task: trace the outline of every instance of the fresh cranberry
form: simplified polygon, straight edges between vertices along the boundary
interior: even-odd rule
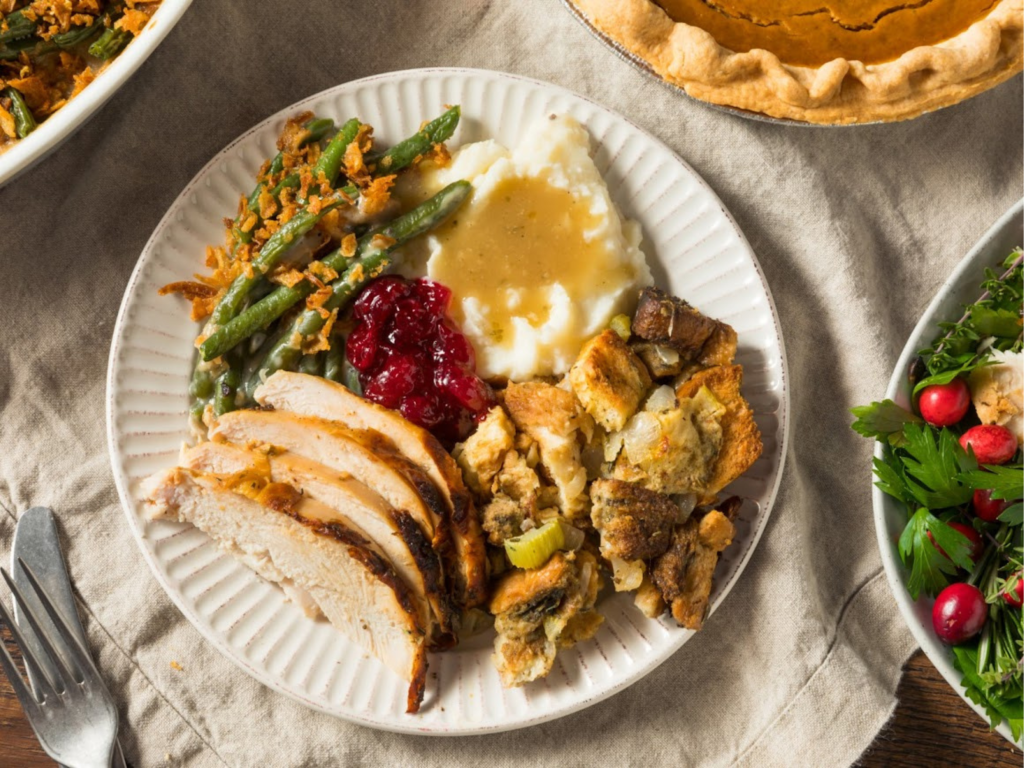
[[[430,312],[437,317],[444,317],[449,308],[452,296],[451,290],[440,283],[426,279],[419,279],[414,284],[415,292]]]
[[[960,445],[967,451],[969,445],[980,464],[997,465],[1004,464],[1011,460],[1017,452],[1017,442],[1015,436],[1005,427],[998,425],[978,425],[968,430],[960,437]]]
[[[978,562],[984,551],[984,542],[980,534],[972,526],[957,522],[951,522],[946,525],[962,534],[969,539],[971,546],[971,550],[969,556],[974,563]],[[930,531],[926,533],[928,537],[942,555],[948,559],[948,555],[942,548],[937,545]]]
[[[346,343],[346,355],[353,366],[359,371],[364,372],[369,370],[373,365],[377,356],[378,348],[378,342],[372,326],[365,324],[358,324],[349,336]]]
[[[1021,608],[1024,604],[1024,572],[1018,572],[1007,584],[1002,596],[1005,602],[1015,608]]]
[[[941,640],[948,644],[958,644],[976,636],[982,629],[987,618],[988,608],[981,591],[974,586],[964,583],[955,583],[948,586],[937,596],[932,612],[933,628]]]
[[[972,508],[975,515],[984,521],[989,522],[995,522],[1002,513],[1010,506],[1012,502],[1008,500],[992,499],[992,491],[987,489],[980,489],[974,491],[972,499]]]
[[[969,388],[963,379],[958,378],[946,384],[931,385],[924,388],[918,401],[918,408],[925,421],[937,427],[951,426],[959,422],[966,414],[971,402],[971,398]]]

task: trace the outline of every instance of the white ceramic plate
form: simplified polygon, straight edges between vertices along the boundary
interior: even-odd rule
[[[44,157],[87,121],[128,79],[151,54],[187,10],[193,0],[162,0],[161,4],[139,36],[134,40],[77,96],[43,122],[28,136],[0,154],[0,187]]]
[[[920,349],[927,348],[940,333],[939,323],[959,319],[964,305],[976,301],[981,294],[980,286],[986,267],[995,268],[1015,248],[1024,244],[1024,200],[1014,205],[978,242],[956,268],[930,304],[908,340],[894,371],[885,396],[905,408],[910,408],[911,390],[908,375]],[[897,542],[906,525],[907,513],[904,506],[874,486],[873,493],[873,507],[877,539],[889,584],[902,615],[924,652],[946,680],[976,712],[989,722],[983,709],[966,698],[960,683],[962,676],[954,667],[952,651],[934,634],[931,617],[934,600],[924,595],[914,602],[907,591],[909,572],[898,555]],[[1008,726],[1003,722],[997,729],[1006,739],[1014,743]],[[874,455],[882,459],[882,446],[879,442]]]
[[[754,254],[717,197],[697,175],[670,150],[621,117],[562,88],[490,71],[439,69],[391,73],[338,86],[296,104],[265,121],[228,146],[196,176],[172,206],[145,247],[126,291],[113,337],[108,376],[108,430],[113,470],[130,527],[160,583],[185,616],[225,655],[263,683],[317,709],[370,726],[413,733],[466,734],[511,729],[556,718],[599,701],[642,677],[675,652],[692,635],[668,621],[648,621],[624,595],[600,603],[607,620],[595,639],[560,654],[549,679],[515,690],[503,691],[490,660],[490,637],[478,637],[449,653],[432,655],[424,708],[416,717],[404,714],[406,684],[375,660],[368,659],[325,623],[308,620],[277,590],[219,549],[201,532],[183,524],[145,521],[138,502],[138,482],[148,474],[174,464],[186,434],[187,390],[197,331],[182,301],[157,295],[158,287],[201,270],[205,245],[223,241],[222,219],[235,211],[239,195],[251,187],[256,169],[275,151],[275,138],[287,117],[305,109],[341,121],[355,115],[374,126],[377,138],[389,144],[417,130],[422,120],[438,115],[445,104],[462,104],[463,121],[451,145],[492,137],[511,146],[531,121],[552,113],[570,113],[589,129],[597,162],[621,211],[643,224],[646,251],[658,283],[737,328],[740,346],[738,359],[745,367],[744,393],[751,403],[764,438],[765,454],[731,490],[747,498],[738,521],[738,536],[719,564],[712,606],[717,607],[735,583],[764,528],[778,485],[785,453],[788,403],[784,347],[773,303]]]

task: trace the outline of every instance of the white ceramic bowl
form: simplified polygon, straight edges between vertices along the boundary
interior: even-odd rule
[[[43,122],[31,134],[0,154],[0,187],[40,160],[88,120],[128,79],[150,55],[187,10],[193,0],[162,0],[159,7],[138,37],[129,44],[121,54],[111,61],[83,91]]]
[[[208,641],[254,677],[316,709],[372,727],[412,733],[465,734],[505,730],[550,720],[598,702],[655,669],[693,635],[670,620],[647,620],[633,605],[629,595],[609,595],[599,605],[606,620],[595,639],[561,652],[549,678],[522,688],[503,690],[491,661],[491,635],[481,635],[446,653],[431,654],[426,698],[420,715],[404,714],[406,684],[377,661],[368,658],[325,622],[308,620],[294,604],[190,525],[145,519],[137,485],[146,475],[174,464],[187,431],[187,391],[197,331],[183,300],[157,296],[157,288],[201,270],[205,245],[223,241],[222,219],[235,211],[239,193],[249,189],[262,160],[275,152],[275,140],[287,117],[306,109],[339,122],[354,116],[374,126],[374,137],[390,144],[417,130],[422,120],[438,114],[445,104],[461,104],[463,119],[451,145],[492,138],[511,146],[530,123],[553,113],[569,113],[588,128],[596,160],[619,209],[642,225],[645,251],[659,284],[735,327],[739,337],[738,361],[745,366],[744,392],[764,437],[765,453],[730,489],[746,499],[738,517],[736,540],[719,561],[712,599],[712,613],[736,583],[767,521],[779,483],[787,437],[788,392],[784,349],[773,302],[754,254],[719,200],[696,173],[664,146],[624,118],[564,89],[524,78],[480,70],[438,69],[390,73],[342,85],[307,99],[267,119],[220,152],[187,186],[155,230],[130,280],[117,321],[110,356],[107,412],[112,467],[128,521],[140,548],[168,595]]]
[[[963,305],[971,303],[981,295],[980,287],[986,266],[994,268],[1015,248],[1024,244],[1024,200],[1008,210],[977,243],[953,272],[930,304],[908,340],[894,371],[885,396],[905,408],[910,408],[911,392],[908,373],[916,358],[918,350],[928,347],[940,332],[939,323],[959,319]],[[934,600],[926,595],[912,601],[906,586],[910,571],[903,564],[898,553],[897,542],[906,525],[907,513],[905,506],[875,487],[873,491],[874,517],[879,548],[889,584],[902,615],[924,652],[946,680],[977,713],[989,721],[983,709],[965,697],[960,681],[962,676],[954,667],[952,651],[933,632],[931,614]],[[1014,743],[1008,726],[1004,722],[996,729],[1008,740]],[[880,442],[876,447],[875,455],[881,459],[883,449]]]

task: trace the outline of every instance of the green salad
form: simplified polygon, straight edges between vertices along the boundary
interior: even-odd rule
[[[906,585],[913,600],[925,595],[933,598],[933,627],[940,640],[950,645],[968,697],[986,710],[994,727],[1005,719],[1017,740],[1024,729],[1022,705],[1022,669],[1024,662],[1021,607],[1024,602],[1022,527],[1024,472],[1021,462],[1022,382],[1024,371],[1022,364],[1022,252],[1018,248],[995,270],[987,269],[978,301],[966,306],[960,320],[942,324],[940,336],[919,357],[909,373],[913,405],[910,411],[889,400],[854,408],[854,431],[883,443],[882,458],[873,459],[877,487],[906,507],[907,524],[898,542],[899,555],[910,573]]]

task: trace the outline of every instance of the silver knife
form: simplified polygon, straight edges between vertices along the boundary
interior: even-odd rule
[[[84,646],[88,647],[86,636],[78,615],[72,590],[61,550],[53,513],[48,507],[34,507],[22,514],[16,526],[11,557],[11,571],[15,584],[22,590],[35,613],[45,615],[44,609],[38,602],[23,570],[18,562],[19,558],[25,560],[73,632]],[[27,621],[23,620],[18,604],[14,601],[14,618],[27,646],[39,660],[47,675],[54,675],[55,671]],[[126,768],[120,744],[116,743],[112,764],[114,768]],[[40,681],[28,667],[28,674],[33,691],[38,695]]]

